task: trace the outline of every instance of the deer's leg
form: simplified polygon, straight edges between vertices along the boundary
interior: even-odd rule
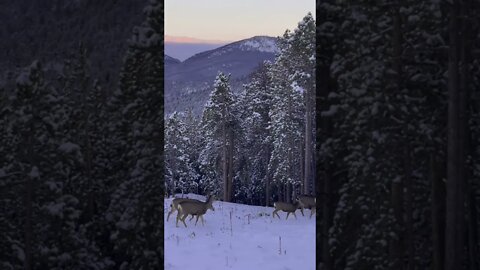
[[[287,220],[290,213],[291,212],[287,212],[286,220]]]
[[[293,214],[295,218],[296,220],[297,218],[295,212],[293,212]]]
[[[275,214],[276,215],[280,218],[278,215],[277,211],[278,213],[278,210],[276,209],[274,210],[272,216],[273,214],[273,218],[275,218]]]
[[[190,220],[189,221],[193,220],[194,216],[192,213]]]
[[[168,222],[170,215],[174,212],[175,212],[176,209],[172,206],[174,205],[171,205],[171,208],[167,216],[167,222]]]
[[[185,222],[186,216],[189,214],[186,214],[182,216],[182,219],[181,219],[184,224],[185,227],[187,227],[186,223]]]
[[[304,216],[304,210],[303,212],[304,208],[302,208],[304,207],[300,208],[302,216]]]
[[[200,216],[202,223],[203,227],[204,225],[204,220],[203,215]]]
[[[197,223],[199,218],[199,215],[197,215],[196,222],[195,223],[195,227]]]

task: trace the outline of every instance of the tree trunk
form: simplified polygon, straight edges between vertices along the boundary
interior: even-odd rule
[[[305,155],[306,153],[305,148],[305,144],[302,142],[300,142],[300,148],[302,152],[301,167],[301,178],[302,180],[300,184],[300,193],[302,194],[306,194],[305,191],[305,171],[306,173],[305,164]]]
[[[25,196],[25,207],[26,211],[25,218],[25,225],[24,229],[25,239],[25,269],[30,270],[33,268],[32,265],[32,238],[33,234],[32,221],[32,188],[33,182],[30,176],[27,176],[25,188],[26,189]]]
[[[267,169],[266,168],[265,179],[266,191],[265,206],[270,206],[271,180],[270,173],[268,169],[268,165],[269,161],[270,151],[266,151],[265,160],[265,165]]]
[[[444,270],[445,234],[445,207],[444,203],[445,193],[445,187],[442,178],[441,174],[438,173],[438,169],[437,161],[434,154],[430,154],[429,161],[429,176],[432,187],[431,195],[432,221],[432,230],[433,252],[433,269],[438,270]]]
[[[234,146],[234,138],[233,129],[230,125],[229,130],[229,144],[228,163],[228,201],[230,202],[232,201],[233,189],[233,173],[234,175],[233,166]]]
[[[292,198],[291,194],[292,196],[292,187],[291,183],[287,183],[286,186],[287,189],[286,192],[287,199],[286,197],[286,202],[292,203],[293,198]]]
[[[406,164],[405,175],[406,177],[405,182],[406,190],[405,194],[406,220],[406,232],[407,236],[406,240],[408,241],[405,247],[408,254],[408,270],[415,270],[415,263],[414,259],[415,255],[414,235],[413,220],[413,194],[412,173],[412,169],[410,161],[411,161],[410,154],[410,149],[407,148],[406,159]]]
[[[312,173],[312,119],[311,110],[312,110],[310,94],[311,89],[306,89],[305,96],[306,101],[305,116],[305,144],[304,151],[305,149],[304,172],[304,181],[303,179],[304,187],[304,191],[303,189],[304,194],[311,194],[310,191],[311,186],[310,183],[312,179],[311,175]]]
[[[333,270],[332,259],[330,253],[329,235],[329,230],[332,224],[331,219],[331,213],[332,209],[331,204],[331,196],[332,192],[331,187],[331,179],[330,174],[331,173],[327,172],[324,179],[323,194],[322,220],[322,232],[323,236],[322,249],[323,254],[322,254],[325,270]]]
[[[475,194],[472,190],[469,195],[468,202],[469,200],[468,207],[468,244],[468,248],[469,262],[470,270],[479,270],[479,265],[477,261],[478,255],[480,252],[477,247],[478,243],[476,242],[478,238],[477,216],[476,209],[475,198]]]
[[[25,269],[29,270],[33,269],[33,252],[32,254],[33,246],[33,227],[32,223],[33,209],[32,195],[33,191],[33,181],[32,176],[26,175],[27,178],[25,184],[25,201],[24,199],[25,207],[25,224],[24,228],[25,246]],[[33,142],[34,128],[30,126],[30,130],[28,133],[26,142],[27,152],[27,159],[31,169],[34,167],[33,156]]]
[[[389,253],[391,266],[390,269],[397,269],[399,270],[404,268],[403,259],[405,252],[404,244],[405,240],[404,233],[403,192],[403,187],[404,183],[401,180],[398,182],[393,181],[391,185],[391,201],[396,222],[393,229],[397,238],[392,240],[389,244]],[[399,10],[398,1],[393,10],[393,66],[396,73],[395,78],[395,87],[396,93],[401,93],[403,81],[402,70],[402,35],[401,20]],[[408,159],[406,150],[404,157],[406,163]],[[405,175],[406,180],[409,176]],[[409,173],[405,171],[406,174]]]
[[[391,201],[395,218],[395,223],[394,230],[396,234],[397,239],[392,239],[389,246],[390,260],[391,265],[389,269],[403,269],[403,257],[404,251],[403,238],[404,240],[403,233],[404,224],[403,217],[403,184],[400,180],[399,182],[392,182],[391,187]]]
[[[459,0],[453,0],[453,5],[451,8],[449,34],[450,43],[449,54],[448,77],[448,118],[447,185],[446,221],[445,270],[452,270],[461,269],[463,264],[462,256],[464,244],[463,237],[463,217],[464,215],[462,198],[463,165],[461,158],[462,154],[461,145],[465,139],[460,136],[465,134],[460,131],[460,107],[461,103],[460,96],[465,94],[460,94],[459,73],[459,53],[460,45],[458,32],[459,28],[458,17],[459,19]]]
[[[222,161],[223,177],[224,191],[223,198],[224,202],[229,202],[229,198],[228,193],[229,189],[228,184],[228,178],[227,149],[227,142],[226,125],[226,121],[224,118],[222,121],[222,125],[223,151],[223,157]]]

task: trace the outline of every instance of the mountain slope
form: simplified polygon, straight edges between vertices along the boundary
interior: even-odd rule
[[[181,61],[177,59],[165,54],[164,57],[164,62],[165,66],[170,65],[180,64],[181,62]]]
[[[277,51],[276,38],[264,36],[258,36],[231,43],[216,49],[197,54],[187,59],[183,62],[177,65],[165,65],[165,110],[167,114],[175,110],[180,111],[190,108],[197,114],[200,114],[211,90],[211,86],[218,72],[231,73],[231,79],[232,87],[235,91],[240,89],[241,85],[247,81],[249,75],[265,60],[273,61]]]

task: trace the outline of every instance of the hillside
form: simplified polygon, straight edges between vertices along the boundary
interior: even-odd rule
[[[217,201],[213,203],[215,211],[208,211],[204,217],[206,223],[202,226],[201,221],[195,226],[195,218],[190,222],[186,219],[187,227],[179,223],[179,227],[175,227],[176,213],[172,214],[168,222],[165,215],[165,269],[177,270],[184,269],[210,270],[219,269],[238,269],[293,270],[297,269],[308,270],[315,270],[315,218],[309,219],[310,210],[305,210],[305,217],[301,215],[300,211],[296,211],[297,219],[291,216],[285,221],[286,213],[280,212],[281,219],[272,219],[271,214],[274,208],[270,207],[253,206]],[[165,213],[168,212],[172,199],[165,199]],[[281,239],[281,255],[280,252],[280,237]]]
[[[203,52],[195,55],[176,65],[165,64],[165,112],[168,114],[175,110],[182,111],[192,107],[195,114],[200,114],[211,90],[211,86],[218,72],[231,73],[231,85],[235,93],[241,88],[242,84],[247,82],[248,77],[263,61],[268,60],[273,61],[276,51],[277,53],[276,39],[272,37],[262,36],[258,36],[231,43],[216,49]]]

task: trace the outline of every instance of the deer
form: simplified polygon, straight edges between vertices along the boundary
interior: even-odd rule
[[[281,210],[288,213],[287,214],[286,219],[288,219],[289,214],[292,212],[296,219],[297,219],[295,212],[299,207],[302,207],[302,203],[297,198],[295,202],[296,203],[279,202],[275,202],[274,205],[275,210],[274,210],[272,214],[274,219],[276,214],[279,219],[280,219],[280,217],[277,212]]]
[[[178,204],[178,213],[176,221],[176,225],[178,228],[178,221],[181,220],[186,228],[187,226],[185,220],[188,215],[192,215],[192,219],[194,214],[195,215],[197,216],[195,224],[195,227],[200,217],[202,221],[202,225],[204,225],[204,221],[203,216],[207,211],[209,209],[213,211],[215,211],[215,210],[212,204],[214,197],[209,195],[206,202],[183,201]]]
[[[304,208],[310,209],[311,211],[310,219],[315,212],[316,214],[316,197],[307,195],[300,195],[299,198],[298,198],[301,203],[300,209],[303,217],[304,215]]]
[[[171,209],[170,210],[167,216],[167,222],[168,222],[170,215],[176,211],[178,211],[178,207],[179,203],[186,201],[201,202],[201,201],[195,199],[185,198],[174,198],[170,206]],[[190,221],[194,218],[194,215],[191,216]]]

